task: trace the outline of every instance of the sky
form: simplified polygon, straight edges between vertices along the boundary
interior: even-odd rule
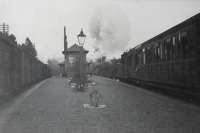
[[[53,58],[59,61],[65,60],[62,54],[64,45],[63,42],[63,34],[64,26],[66,26],[66,30],[69,47],[70,46],[77,42],[77,35],[82,28],[87,37],[84,47],[89,51],[88,60],[97,58],[104,55],[110,58],[118,58],[125,51],[136,46],[137,45],[176,25],[200,12],[200,0],[0,0],[0,23],[6,22],[10,27],[9,32],[16,36],[18,43],[22,44],[28,36],[35,44],[35,46],[38,52],[38,58],[44,62]]]

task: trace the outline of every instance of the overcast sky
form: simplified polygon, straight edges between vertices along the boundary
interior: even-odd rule
[[[194,15],[200,12],[200,0],[120,0],[0,0],[0,23],[6,22],[10,27],[10,33],[12,33],[16,36],[18,43],[23,43],[26,37],[29,37],[35,44],[38,54],[39,59],[45,62],[49,58],[55,58],[61,61],[64,57],[61,53],[63,49],[63,27],[66,26],[68,40],[69,46],[70,46],[78,42],[76,37],[82,27],[87,37],[84,47],[90,51],[88,55],[89,59],[104,55],[108,56],[109,58],[114,57],[119,57],[122,52],[139,44],[177,24]],[[101,49],[98,51],[94,52],[94,49]]]

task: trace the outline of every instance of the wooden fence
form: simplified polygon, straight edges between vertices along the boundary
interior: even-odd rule
[[[50,73],[47,65],[43,63],[36,58],[32,57],[20,48],[16,41],[12,39],[9,35],[0,34],[0,91],[8,91],[22,88],[22,87],[33,84],[46,78],[50,76]]]

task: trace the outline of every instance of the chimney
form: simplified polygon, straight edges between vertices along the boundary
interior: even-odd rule
[[[67,51],[67,42],[66,29],[64,25],[64,27],[64,51]]]
[[[65,57],[66,59],[66,53],[68,48],[67,44],[68,45],[66,33],[66,27],[64,25],[64,49]]]

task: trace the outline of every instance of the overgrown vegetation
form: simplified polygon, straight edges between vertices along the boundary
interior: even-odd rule
[[[118,78],[120,73],[121,73],[120,68],[121,66],[120,59],[115,59],[115,58],[110,60],[106,60],[106,56],[102,56],[104,57],[101,57],[97,59],[96,60],[94,63],[95,64],[93,68],[93,73],[97,75],[111,78]]]
[[[50,70],[50,72],[52,76],[56,76],[60,74],[59,62],[55,59],[48,59],[47,64],[48,62],[48,66]]]
[[[28,54],[33,57],[37,57],[37,52],[35,48],[35,46],[29,38],[26,38],[25,43],[21,45],[22,50],[23,50]]]

